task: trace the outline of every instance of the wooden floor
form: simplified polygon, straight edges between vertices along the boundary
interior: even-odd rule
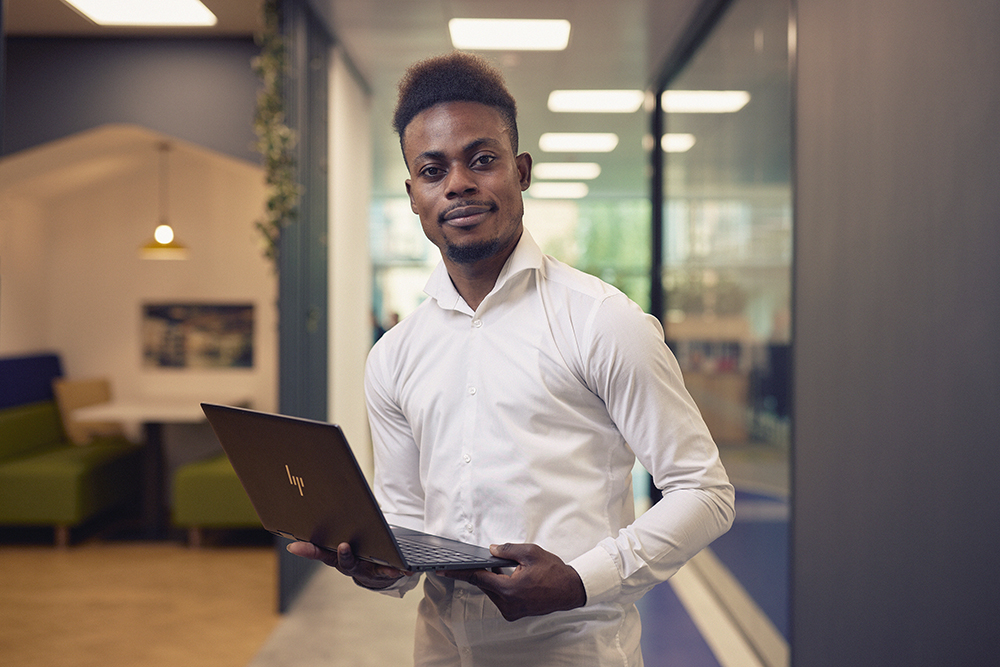
[[[0,544],[0,664],[22,667],[83,667],[117,665],[136,667],[246,667],[280,621],[276,608],[276,567],[273,546],[262,545],[216,546],[195,550],[175,542],[104,542],[94,540],[58,550],[48,545]]]

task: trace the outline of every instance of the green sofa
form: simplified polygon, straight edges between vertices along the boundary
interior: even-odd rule
[[[181,466],[174,475],[171,508],[171,519],[174,526],[188,529],[189,545],[196,547],[202,545],[204,528],[260,528],[261,524],[255,511],[227,457],[223,453]]]
[[[131,499],[138,497],[141,481],[141,448],[122,438],[100,438],[87,445],[74,445],[67,439],[55,400],[44,400],[0,409],[0,525],[50,525],[54,527],[57,546],[67,546],[70,540],[70,528]]]

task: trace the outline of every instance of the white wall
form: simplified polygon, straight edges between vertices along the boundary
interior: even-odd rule
[[[372,331],[369,325],[372,305],[371,288],[371,265],[369,247],[369,205],[371,186],[371,165],[370,98],[351,71],[339,47],[331,56],[330,87],[330,220],[329,295],[330,310],[329,355],[329,420],[340,424],[352,445],[362,469],[370,475],[373,467],[369,432],[363,392],[364,363],[372,343]]]
[[[190,258],[183,261],[140,260],[137,247],[149,240],[158,217],[158,142],[169,138],[134,126],[106,126],[60,142],[58,148],[28,151],[6,158],[0,166],[0,354],[7,355],[48,349],[60,353],[67,377],[109,376],[116,395],[177,396],[214,399],[247,398],[259,409],[272,410],[276,405],[277,349],[276,314],[276,279],[268,263],[262,258],[253,223],[261,214],[264,198],[263,174],[258,166],[178,141],[169,154],[169,195],[167,214],[180,240],[190,247]],[[256,309],[253,369],[201,371],[143,368],[140,329],[142,303],[159,301],[217,303],[252,302]]]
[[[33,351],[47,347],[47,310],[37,306],[48,301],[48,282],[45,268],[46,236],[46,223],[42,206],[31,200],[0,195],[0,355],[8,351]]]

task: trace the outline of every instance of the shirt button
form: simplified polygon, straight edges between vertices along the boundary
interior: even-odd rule
[[[467,524],[465,528],[467,533],[472,533],[474,530],[474,526],[470,523],[471,524]]]
[[[473,321],[473,326],[476,328],[480,328],[484,325],[481,319],[476,319],[474,320]]]
[[[471,461],[471,456],[468,454],[464,454],[463,457],[463,461],[464,459],[465,463],[470,463]]]
[[[474,387],[469,387],[468,392],[470,395],[474,395],[477,393],[477,389]]]

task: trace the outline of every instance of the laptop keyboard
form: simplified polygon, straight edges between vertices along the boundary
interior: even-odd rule
[[[482,559],[470,554],[442,547],[426,545],[417,541],[412,541],[405,538],[397,538],[397,542],[406,560],[413,564],[421,563],[434,564],[439,563],[443,564],[467,562],[476,562]]]

